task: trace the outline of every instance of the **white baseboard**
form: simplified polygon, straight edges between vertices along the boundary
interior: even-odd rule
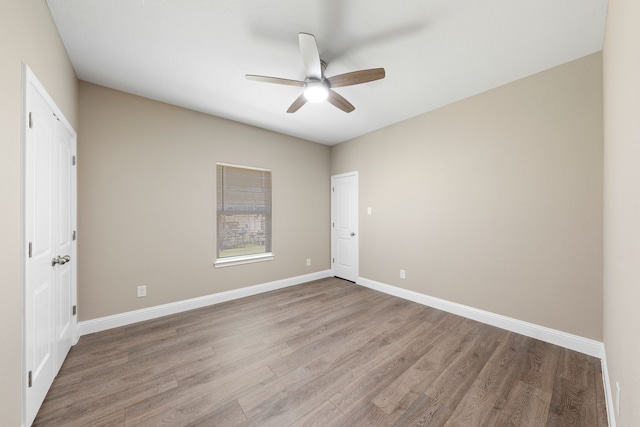
[[[330,269],[318,272],[237,289],[156,306],[85,321],[79,322],[77,330],[79,336],[85,335],[105,330],[182,312],[266,292],[300,284],[332,276]]]
[[[416,292],[359,277],[356,283],[364,286],[382,292],[405,299],[487,324],[570,349],[575,351],[602,359],[604,354],[604,344],[601,342],[549,328],[501,315],[441,299]]]
[[[356,283],[363,286],[388,294],[484,323],[557,345],[601,359],[609,427],[616,427],[612,392],[609,377],[604,344],[600,342],[516,319],[482,310],[412,291],[359,277]],[[85,321],[78,323],[77,331],[80,336],[182,312],[300,284],[333,276],[331,270],[318,272],[199,297],[128,312]]]
[[[398,297],[494,326],[577,351],[604,360],[604,343],[501,315],[460,304],[364,278],[359,276],[357,284]],[[80,322],[77,329],[79,336],[114,328],[215,304],[300,284],[332,276],[330,269],[313,273],[199,297]]]

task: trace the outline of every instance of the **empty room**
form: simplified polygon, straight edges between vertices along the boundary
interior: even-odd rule
[[[640,160],[640,8],[634,0],[498,1],[294,1],[258,2],[218,0],[4,0],[0,5],[0,211],[2,349],[0,353],[0,426],[44,426],[633,426],[640,425]]]

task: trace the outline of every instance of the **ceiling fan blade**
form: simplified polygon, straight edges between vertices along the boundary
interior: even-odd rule
[[[293,113],[299,110],[307,101],[306,97],[305,97],[304,93],[298,97],[291,105],[288,109],[286,113]]]
[[[299,33],[299,41],[300,49],[305,69],[306,76],[313,79],[322,80],[322,71],[320,57],[315,38],[313,35],[306,33]]]
[[[345,112],[348,113],[352,112],[355,108],[352,104],[343,97],[336,92],[329,89],[329,94],[327,100],[333,105]]]
[[[385,77],[385,72],[384,68],[376,68],[372,69],[369,69],[351,72],[334,76],[327,79],[331,87],[341,87],[359,84],[381,79]]]
[[[302,87],[306,84],[304,82],[295,80],[267,76],[253,75],[248,74],[244,76],[249,80],[257,81],[276,84]]]

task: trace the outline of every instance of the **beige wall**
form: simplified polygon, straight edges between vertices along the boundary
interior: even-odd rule
[[[324,146],[82,82],[80,86],[79,179],[79,319],[86,320],[329,269],[329,225],[330,147]],[[214,269],[216,235],[215,174],[216,161],[271,169],[273,184],[273,261]],[[136,298],[137,285],[147,285],[147,298]],[[306,266],[306,258],[313,260],[310,268]]]
[[[604,51],[604,123],[605,127],[604,200],[605,215],[604,226],[605,233],[604,252],[604,336],[611,386],[615,400],[616,382],[620,384],[620,414],[617,418],[617,425],[623,427],[640,426],[640,299],[640,25],[640,3],[636,0],[609,0]]]
[[[360,273],[362,277],[597,340],[602,340],[602,68],[601,54],[595,54],[332,147],[332,174],[359,170],[360,208]],[[399,269],[406,269],[406,281],[399,278]],[[373,215],[366,215],[366,207],[372,207]]]
[[[0,255],[0,338],[3,344],[0,353],[0,425],[19,426],[21,421],[22,355],[22,234],[22,192],[21,185],[23,173],[21,151],[22,63],[28,64],[72,125],[77,129],[77,85],[76,78],[44,0],[1,0],[0,5]]]

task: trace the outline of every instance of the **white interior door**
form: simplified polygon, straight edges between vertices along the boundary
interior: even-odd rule
[[[55,277],[56,289],[55,309],[56,357],[56,373],[60,368],[69,351],[74,339],[75,292],[74,288],[76,259],[74,239],[75,210],[74,201],[72,195],[75,191],[75,178],[73,161],[75,154],[74,136],[58,121],[56,145],[58,153],[56,159],[57,167],[53,169],[56,173],[53,179],[55,189],[53,193],[58,195],[57,201],[54,205],[56,209],[54,216],[56,220],[55,229],[54,251],[61,259],[53,269]]]
[[[26,264],[25,315],[27,390],[28,425],[30,425],[55,376],[55,350],[54,346],[55,326],[54,313],[55,277],[51,262],[56,255],[56,250],[54,246],[55,210],[56,195],[54,193],[55,158],[57,154],[55,144],[56,121],[51,114],[45,101],[34,91],[30,91],[27,101],[31,109],[26,141],[26,206],[27,220],[25,226],[28,255]]]
[[[351,172],[331,177],[331,222],[331,238],[332,274],[337,277],[356,282],[358,277],[359,253],[358,218],[358,172]]]
[[[74,308],[76,297],[75,238],[76,183],[75,168],[72,161],[75,157],[75,133],[64,119],[51,99],[29,70],[25,68],[25,127],[24,131],[25,151],[25,245],[27,253],[25,260],[24,309],[25,420],[26,424],[30,426],[75,338],[76,321]]]

